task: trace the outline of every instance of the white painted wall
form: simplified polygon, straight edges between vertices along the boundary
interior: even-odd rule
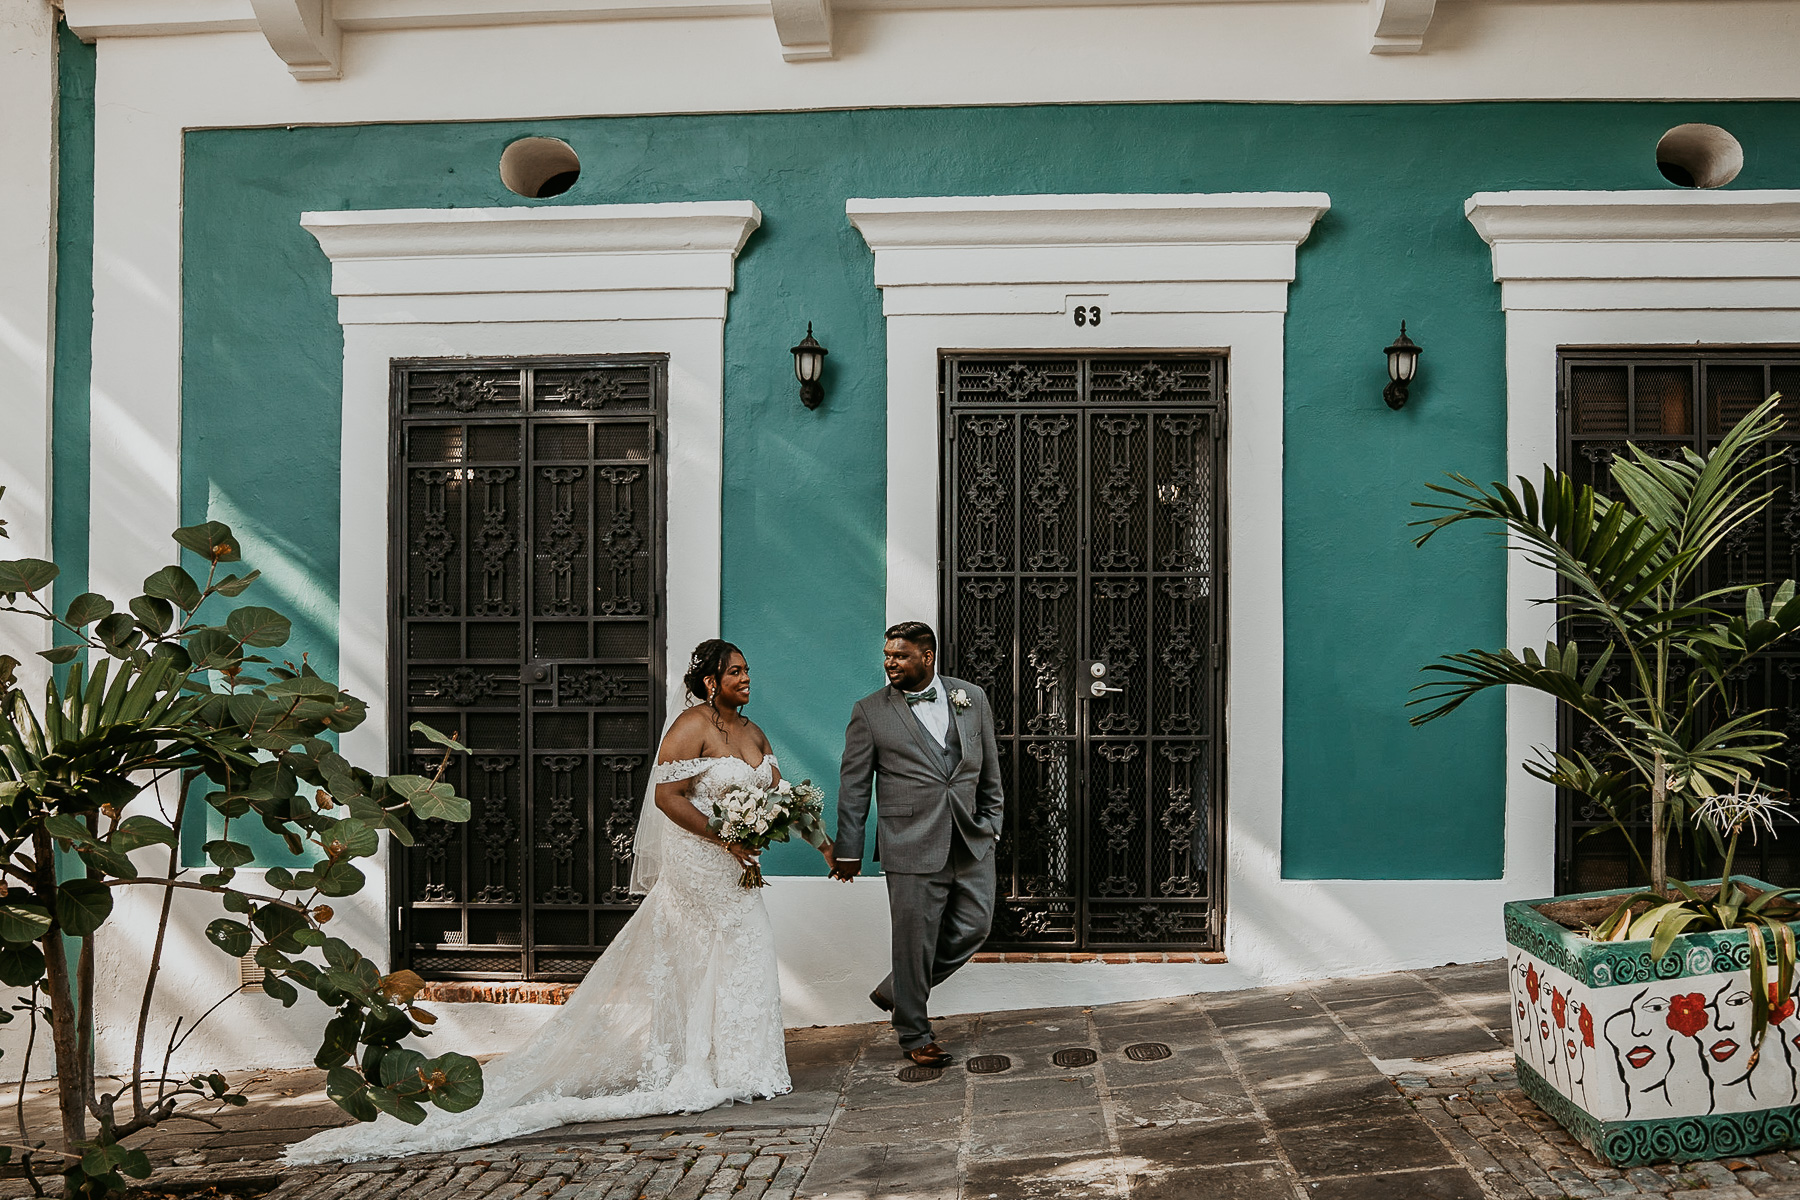
[[[1053,101],[1469,99],[1527,97],[1793,97],[1797,6],[1754,0],[1618,0],[1573,4],[1443,3],[1421,56],[1370,56],[1364,5],[1302,2],[840,12],[836,61],[785,64],[766,15],[603,21],[572,25],[348,31],[341,82],[298,83],[252,26],[201,36],[106,37],[98,49],[92,523],[93,587],[127,596],[165,560],[178,497],[181,131],[197,127]],[[1233,810],[1230,966],[973,965],[942,991],[942,1011],[1117,999],[1475,958],[1497,951],[1500,901],[1547,890],[1549,813],[1509,786],[1506,877],[1476,882],[1281,881],[1278,804],[1241,799]],[[768,895],[778,928],[790,1024],[870,1019],[864,995],[883,967],[886,889],[869,880],[841,889],[822,880],[779,880]],[[1131,345],[1225,347],[1267,365],[1261,383],[1237,374],[1233,459],[1237,470],[1264,461],[1264,512],[1278,510],[1280,334],[1262,284],[1253,280],[1198,320],[1148,308]],[[277,1066],[307,1062],[320,1013],[238,996],[183,1053],[193,1065]],[[653,324],[595,321],[574,339],[509,338],[483,326],[417,325],[409,354],[658,349]],[[384,548],[344,571],[345,681],[373,699],[384,693],[382,586],[366,566],[386,562]],[[1279,780],[1279,695],[1266,691],[1233,697],[1236,777]],[[539,1006],[447,1006],[439,1045],[501,1050],[544,1018]],[[26,288],[12,288],[10,241],[0,331],[48,327],[48,269],[32,250],[43,222],[0,220],[0,239],[24,230]],[[165,1014],[200,1011],[230,987],[232,963],[211,948],[182,944]],[[226,22],[242,18],[238,0],[68,0],[76,29],[211,8]],[[379,872],[360,904],[341,908],[344,933],[372,951],[387,944]],[[1007,308],[995,316],[986,345],[1044,345],[1040,310]],[[1236,610],[1279,613],[1278,561],[1234,584]],[[943,338],[897,336],[889,347],[901,397]],[[103,1024],[103,1056],[115,1063],[135,998],[113,983]],[[0,343],[0,371],[28,382],[40,423],[46,366],[30,353],[16,361]],[[346,437],[385,447],[385,424],[347,401]],[[103,948],[110,978],[124,979],[143,952],[124,934]],[[10,173],[0,178],[0,219],[32,197]],[[1235,662],[1279,662],[1279,648],[1251,642],[1232,647]],[[375,363],[393,344],[349,336],[345,352]],[[370,724],[358,757],[384,756],[386,732]],[[1758,319],[1772,337],[1800,340],[1780,316]],[[1517,454],[1537,461],[1529,423],[1519,425]],[[1646,328],[1664,340],[1693,325],[1674,320]],[[1421,935],[1418,912],[1475,914],[1431,923]],[[0,0],[0,12],[29,11],[31,0]],[[44,458],[10,436],[5,453]],[[43,151],[15,155],[29,173]],[[27,137],[9,118],[0,138]],[[1539,720],[1523,705],[1512,722]],[[893,595],[918,595],[916,578]]]
[[[6,489],[0,508],[11,538],[0,543],[0,558],[49,558],[49,424],[54,322],[55,177],[56,93],[55,14],[47,0],[0,0],[0,164],[0,296],[0,482]],[[0,623],[0,651],[21,661],[23,680],[42,680],[46,664],[34,653],[50,644],[46,625],[13,617]]]
[[[144,47],[223,37],[243,71],[310,107],[334,93],[362,111],[346,120],[386,119],[373,110],[397,103],[414,119],[526,115],[1079,101],[1784,98],[1797,95],[1788,55],[1800,34],[1800,12],[1779,0],[1575,0],[1554,4],[1492,0],[1439,0],[1419,54],[1371,54],[1371,6],[1358,0],[1318,0],[1020,5],[871,0],[834,7],[831,60],[786,63],[768,2],[537,3],[529,10],[575,9],[590,19],[545,26],[527,16],[510,25],[492,0],[341,0],[343,79],[315,88],[297,83],[257,28],[249,0],[66,0],[71,27],[86,38],[192,30],[189,35],[132,37]],[[489,16],[458,29],[449,23],[477,8]]]

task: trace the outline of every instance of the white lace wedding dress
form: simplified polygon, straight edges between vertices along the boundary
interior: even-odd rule
[[[284,1161],[295,1165],[447,1151],[500,1141],[564,1124],[698,1111],[735,1101],[773,1097],[790,1091],[773,935],[760,890],[740,887],[740,863],[724,849],[663,819],[659,823],[660,869],[643,902],[573,994],[524,1046],[485,1064],[483,1101],[470,1111],[454,1115],[429,1105],[426,1121],[414,1127],[389,1117],[325,1131],[288,1148]],[[704,758],[657,765],[652,784],[697,778],[690,800],[707,814],[721,791],[741,784],[769,785],[776,767],[773,754],[755,769],[738,758]]]

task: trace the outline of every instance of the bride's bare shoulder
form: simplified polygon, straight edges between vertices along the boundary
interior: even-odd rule
[[[766,735],[756,723],[746,718],[749,731],[761,751],[766,755],[771,749],[771,744]]]
[[[671,725],[660,746],[658,757],[661,762],[670,762],[701,757],[705,747],[707,724],[697,705],[680,714]]]

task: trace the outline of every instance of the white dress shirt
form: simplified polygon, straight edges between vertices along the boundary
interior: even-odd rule
[[[935,699],[909,705],[910,709],[918,718],[927,731],[941,746],[947,745],[950,718],[949,701],[942,681],[934,674],[931,680],[921,691],[935,689],[937,693]]]

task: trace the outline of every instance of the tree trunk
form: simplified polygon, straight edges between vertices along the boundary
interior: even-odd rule
[[[51,1019],[52,1042],[57,1071],[58,1101],[65,1150],[87,1140],[85,1100],[89,1085],[85,1083],[79,1032],[82,1022],[75,996],[61,929],[54,919],[51,928],[40,941],[45,956]],[[53,911],[56,885],[55,849],[49,836],[40,830],[33,839],[37,863],[35,883],[39,900]]]
[[[1662,761],[1659,755],[1656,760],[1652,791],[1650,865],[1652,890],[1660,895],[1668,895],[1667,862],[1667,781]]]

